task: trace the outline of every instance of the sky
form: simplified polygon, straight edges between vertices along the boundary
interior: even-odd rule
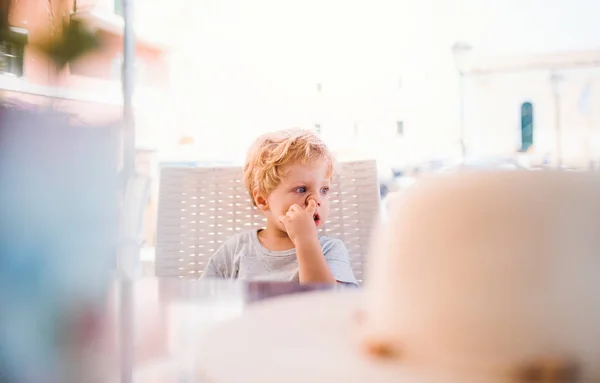
[[[292,125],[311,127],[319,117],[319,108],[328,110],[329,118],[346,127],[355,120],[390,118],[404,113],[398,101],[399,88],[412,95],[403,105],[424,119],[423,110],[433,105],[442,110],[440,115],[451,115],[457,108],[457,78],[450,48],[458,40],[473,45],[473,52],[484,55],[526,54],[600,48],[600,24],[596,19],[600,12],[600,0],[243,0],[189,0],[177,23],[181,31],[179,85],[186,96],[180,102],[199,116],[192,129],[211,136],[206,138],[217,142],[222,131],[233,132],[232,151],[244,147],[257,131],[273,130]],[[316,83],[322,83],[323,91],[319,96],[316,91]]]
[[[204,41],[221,54],[226,54],[228,46],[237,59],[268,77],[280,77],[299,82],[341,78],[348,75],[372,78],[374,71],[384,74],[402,69],[413,56],[417,58],[449,56],[450,46],[457,40],[466,41],[478,51],[491,54],[548,52],[557,50],[586,49],[600,46],[600,23],[596,22],[600,11],[600,1],[594,0],[332,0],[202,0],[192,4],[188,16],[195,21],[194,26],[207,33]]]
[[[491,51],[502,52],[520,52],[524,53],[535,52],[541,53],[545,52],[576,49],[590,49],[600,46],[600,25],[597,21],[597,16],[600,12],[600,2],[595,0],[520,0],[486,1],[466,0],[480,17],[469,19],[457,33],[465,33],[465,38],[470,40],[474,46],[484,49],[488,47]]]

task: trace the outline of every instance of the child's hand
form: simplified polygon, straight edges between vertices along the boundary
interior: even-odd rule
[[[314,220],[314,216],[317,208],[317,204],[315,200],[311,199],[308,203],[308,207],[304,208],[296,204],[292,205],[289,209],[286,214],[279,217],[279,221],[283,224],[289,237],[297,247],[298,241],[317,239],[317,228]]]

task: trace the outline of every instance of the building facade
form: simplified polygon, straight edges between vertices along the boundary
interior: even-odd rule
[[[527,152],[532,161],[583,167],[600,158],[600,99],[598,95],[600,88],[600,50],[524,56],[475,58],[466,70],[464,104],[464,130],[466,146],[471,154],[492,154],[505,155],[518,152]]]
[[[532,165],[546,164],[586,168],[600,159],[600,51],[589,50],[557,53],[504,56],[477,56],[474,51],[461,65],[462,77],[450,65],[445,72],[440,69],[427,72],[420,69],[404,71],[401,86],[397,86],[395,79],[388,79],[386,84],[372,84],[373,89],[362,91],[352,103],[335,107],[341,96],[325,86],[319,97],[320,106],[318,130],[332,145],[360,148],[360,154],[377,158],[383,168],[419,167],[428,162],[456,160],[462,156],[461,139],[464,143],[465,155],[470,158],[497,157],[520,159]]]
[[[0,44],[0,97],[8,102],[47,106],[67,113],[92,124],[98,124],[119,122],[123,114],[123,102],[121,76],[123,57],[123,21],[121,0],[57,0],[51,1],[29,0],[13,0],[9,20],[11,32]],[[136,38],[134,108],[138,171],[157,180],[156,152],[166,132],[173,122],[169,69],[169,52],[172,35],[168,34],[171,8],[154,0],[135,1],[134,26]],[[58,34],[63,23],[72,20],[81,20],[100,38],[101,46],[66,66],[63,70],[57,73],[53,64],[38,49],[39,45]],[[154,241],[156,199],[156,183],[149,203],[144,226],[145,241],[151,245]]]
[[[5,99],[37,104],[52,103],[53,107],[75,115],[91,122],[102,122],[119,120],[122,114],[121,71],[123,44],[123,19],[120,14],[119,1],[111,0],[72,0],[58,1],[14,0],[9,19],[12,34],[6,41],[2,41],[0,48],[0,91]],[[168,54],[167,45],[142,33],[137,33],[136,50],[136,61],[137,77],[134,104],[137,122],[137,134],[141,146],[155,146],[158,139],[159,122],[165,114],[157,112],[168,105]],[[100,48],[67,65],[63,71],[56,73],[52,65],[36,47],[56,34],[63,21],[68,22],[73,19],[84,20],[95,32],[103,43]],[[143,20],[143,6],[138,18]]]

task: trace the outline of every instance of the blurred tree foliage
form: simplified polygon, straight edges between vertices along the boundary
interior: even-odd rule
[[[41,4],[45,1],[47,4],[52,31],[47,39],[35,47],[50,59],[56,67],[57,71],[62,70],[68,63],[76,61],[79,58],[92,51],[101,47],[102,43],[101,39],[81,20],[76,20],[71,17],[60,17],[58,20],[54,18],[54,13],[55,7],[61,10],[66,9],[64,0],[37,0]],[[11,6],[14,6],[18,0],[0,0],[0,40],[6,39],[10,34],[10,22]],[[69,12],[69,16],[73,14]]]
[[[58,71],[62,70],[68,63],[76,61],[79,58],[101,46],[101,42],[99,38],[86,27],[85,23],[79,20],[72,20],[68,21],[63,21],[60,30],[61,32],[57,34],[39,46],[39,50],[43,52],[55,65]]]

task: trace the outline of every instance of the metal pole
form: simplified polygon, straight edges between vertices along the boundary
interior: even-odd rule
[[[465,130],[465,75],[463,71],[459,71],[459,124],[459,134],[461,154],[462,159],[465,160],[466,156]]]
[[[594,153],[593,146],[594,139],[593,130],[593,126],[591,114],[589,111],[586,117],[586,123],[587,127],[586,134],[586,146],[587,156],[588,168],[589,172],[594,170],[594,158],[593,151]]]
[[[121,277],[119,283],[119,321],[120,327],[119,331],[120,357],[120,369],[121,383],[133,383],[134,346],[133,311],[133,281],[127,278]]]
[[[556,148],[555,147],[556,155],[557,167],[562,169],[562,137],[561,116],[560,97],[559,86],[559,82],[561,79],[559,75],[554,72],[551,75],[550,79],[552,86],[554,99],[555,109],[555,117],[554,115],[555,123],[556,138],[555,142]]]
[[[135,37],[133,27],[133,0],[123,0],[124,35],[123,44],[123,65],[122,69],[123,103],[123,167],[125,179],[135,174],[135,123],[133,109],[134,77],[135,49]]]
[[[459,143],[461,152],[461,156],[463,161],[466,159],[467,151],[465,137],[466,133],[465,122],[465,85],[466,81],[465,60],[473,49],[470,45],[464,42],[458,41],[451,47],[455,66],[459,76]]]
[[[124,20],[123,45],[122,87],[123,97],[123,178],[125,182],[125,193],[127,190],[129,181],[136,174],[135,167],[135,124],[133,106],[135,49],[135,37],[133,27],[133,0],[123,0],[123,16]],[[133,315],[133,282],[127,270],[119,270],[119,286],[120,308],[119,316],[120,360],[121,383],[133,383],[134,350]],[[127,215],[127,206],[123,206],[124,211]],[[120,251],[119,256],[124,258],[124,253]],[[127,199],[123,198],[124,203],[127,203]],[[120,263],[125,264],[123,258]]]

